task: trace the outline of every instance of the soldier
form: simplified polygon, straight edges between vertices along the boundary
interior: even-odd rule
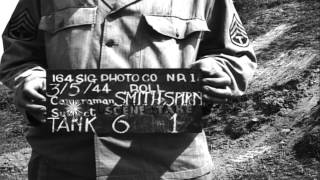
[[[25,115],[30,125],[28,130],[27,139],[32,148],[32,156],[29,163],[29,179],[61,180],[66,179],[117,179],[121,180],[186,179],[211,179],[212,161],[207,146],[205,133],[118,135],[111,134],[99,135],[53,135],[43,125],[46,99],[44,95],[47,69],[97,69],[120,68],[198,68],[204,73],[202,90],[204,100],[214,103],[224,103],[230,98],[243,94],[256,66],[256,59],[246,33],[231,0],[95,0],[20,0],[3,36],[5,50],[1,60],[0,79],[4,84],[15,91],[15,104]]]

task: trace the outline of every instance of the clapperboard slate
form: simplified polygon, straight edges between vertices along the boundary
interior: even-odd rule
[[[93,70],[47,70],[47,118],[46,125],[50,126],[51,133],[69,132],[92,133],[115,133],[119,134],[132,133],[167,133],[198,132],[201,128],[199,120],[202,114],[202,95],[200,89],[200,72],[195,70],[187,69],[98,69]]]

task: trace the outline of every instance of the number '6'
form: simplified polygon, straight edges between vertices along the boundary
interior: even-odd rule
[[[113,131],[114,131],[119,134],[123,134],[129,131],[130,127],[129,123],[122,119],[120,119],[126,116],[124,115],[122,115],[118,117],[113,121],[112,126]],[[118,130],[116,127],[117,124],[121,124],[125,126],[126,128],[123,130]]]

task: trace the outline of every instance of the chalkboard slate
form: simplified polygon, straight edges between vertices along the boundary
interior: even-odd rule
[[[52,133],[68,132],[87,133],[115,133],[119,134],[132,133],[166,133],[199,132],[201,129],[200,120],[202,113],[202,94],[200,90],[200,84],[199,80],[201,75],[199,71],[188,69],[96,69],[92,70],[47,70],[47,124],[51,126]]]

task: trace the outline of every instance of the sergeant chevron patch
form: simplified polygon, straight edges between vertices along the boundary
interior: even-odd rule
[[[229,31],[230,36],[232,43],[238,46],[243,47],[247,47],[249,44],[249,39],[245,30],[245,29],[242,24],[240,20],[237,19],[236,15],[234,15],[232,21]]]
[[[37,29],[36,24],[30,13],[26,8],[25,10],[11,19],[9,23],[8,30],[8,36],[11,38],[15,39],[28,41],[32,40],[36,38]]]

